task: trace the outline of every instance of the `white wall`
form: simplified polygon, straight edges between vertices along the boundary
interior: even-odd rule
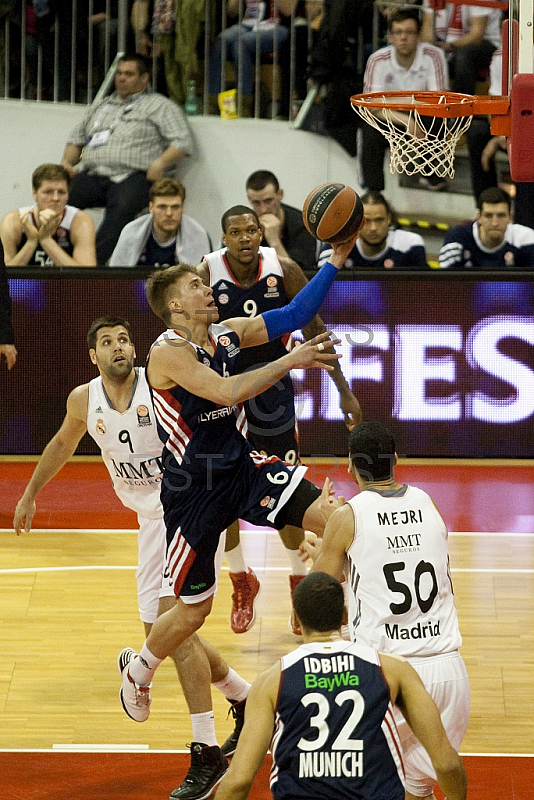
[[[187,190],[186,211],[207,228],[215,247],[219,243],[221,214],[230,206],[247,202],[244,186],[248,175],[256,169],[267,169],[276,173],[288,204],[301,207],[306,196],[315,186],[328,181],[337,181],[349,184],[360,192],[356,162],[334,140],[314,134],[293,130],[287,122],[248,119],[223,121],[218,118],[198,116],[190,119],[197,143],[197,155],[186,164],[181,176]],[[8,210],[31,203],[31,175],[36,166],[45,162],[59,162],[68,133],[84,113],[86,106],[6,100],[0,100],[0,133],[2,145],[2,163],[0,175],[0,219]],[[422,191],[401,189],[386,169],[386,195],[398,212],[435,214],[461,218],[472,214],[474,204],[470,197],[443,192],[438,197]]]

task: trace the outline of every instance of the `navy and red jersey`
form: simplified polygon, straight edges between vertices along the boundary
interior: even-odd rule
[[[478,222],[454,226],[446,234],[439,255],[439,265],[441,269],[500,269],[526,268],[531,270],[534,266],[534,230],[526,226],[513,223],[508,224],[503,241],[500,245],[492,249],[485,247],[480,239]]]
[[[205,485],[208,480],[220,474],[231,473],[241,458],[252,450],[246,440],[246,418],[241,404],[233,406],[222,406],[214,402],[197,396],[178,385],[170,389],[164,390],[151,388],[160,439],[164,442],[163,463],[167,481],[177,488],[183,488],[184,482],[191,481]],[[221,375],[229,376],[236,373],[235,364],[239,349],[239,337],[234,331],[223,325],[210,325],[209,332],[215,351],[213,356],[197,344],[187,341],[179,334],[169,329],[159,336],[153,347],[164,341],[173,341],[178,346],[191,346],[195,348],[198,360]]]
[[[254,317],[268,310],[284,307],[289,302],[284,287],[282,267],[273,248],[260,247],[257,279],[252,286],[242,286],[234,276],[227,261],[225,248],[204,256],[210,275],[210,280],[221,321],[236,317]],[[286,375],[276,385],[244,404],[251,438],[254,442],[254,433],[271,432],[285,432],[295,424],[294,392],[290,376]],[[289,335],[259,346],[242,349],[237,358],[237,373],[269,363],[286,354]]]
[[[331,642],[314,642],[305,644],[281,659],[281,676],[275,716],[275,729],[271,746],[273,761],[270,783],[274,800],[376,800],[403,800],[405,795],[401,746],[390,701],[389,688],[383,676],[377,651],[351,642],[339,640]]]

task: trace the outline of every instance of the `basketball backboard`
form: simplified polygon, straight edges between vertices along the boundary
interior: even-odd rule
[[[509,20],[503,24],[503,68],[502,93],[510,96],[510,129],[507,138],[507,148],[509,157],[511,177],[515,182],[534,182],[534,0],[509,0]],[[501,132],[492,126],[492,132]]]

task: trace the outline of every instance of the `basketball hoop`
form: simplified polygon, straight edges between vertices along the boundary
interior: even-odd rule
[[[396,91],[358,94],[351,97],[352,106],[362,119],[383,134],[388,141],[390,149],[390,173],[422,174],[427,177],[434,174],[440,177],[454,177],[454,155],[459,139],[468,129],[474,115],[507,115],[509,111],[509,97],[482,97],[450,92],[437,92],[431,91],[409,92]]]

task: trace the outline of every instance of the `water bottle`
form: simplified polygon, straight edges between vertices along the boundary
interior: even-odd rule
[[[191,116],[197,115],[198,109],[197,104],[196,87],[196,83],[194,79],[190,79],[188,83],[186,98],[185,103],[185,111],[186,115]]]

